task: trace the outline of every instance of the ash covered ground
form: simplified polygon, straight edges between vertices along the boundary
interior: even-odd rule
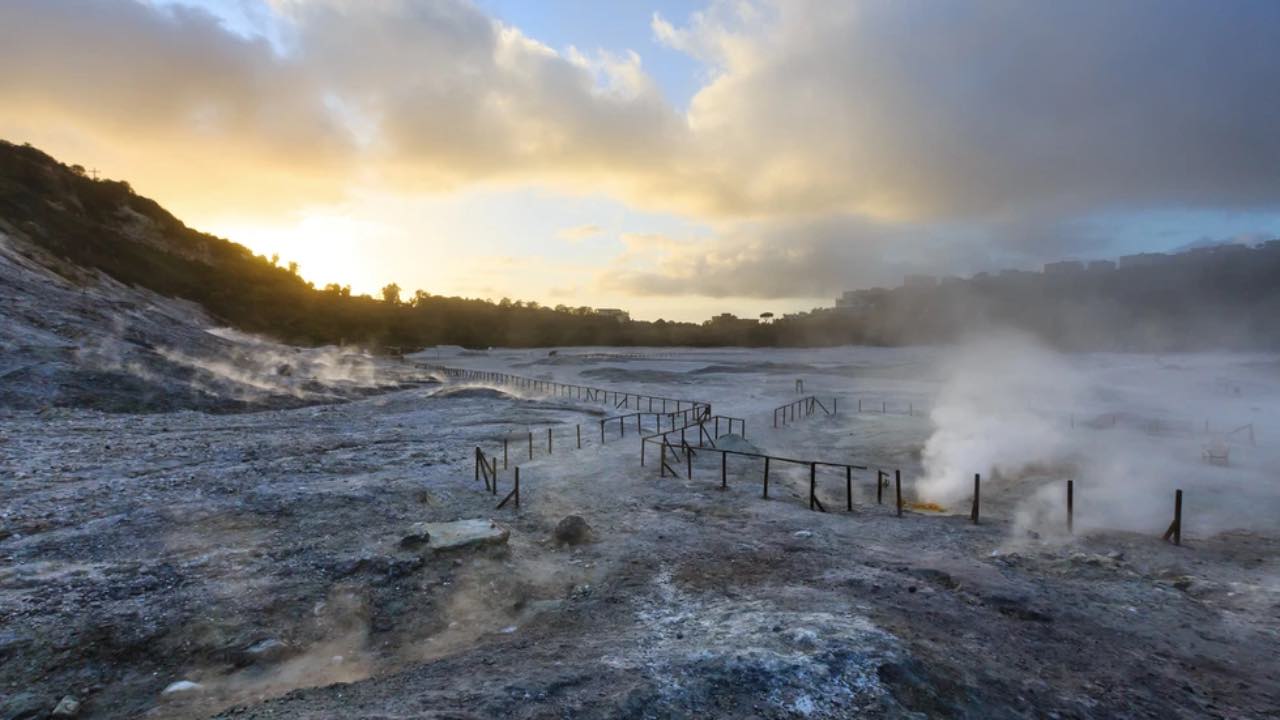
[[[299,374],[274,371],[281,348],[227,333],[209,334],[198,317],[177,324],[219,351],[186,348],[182,357],[232,357],[231,368],[185,409],[111,412],[79,406],[58,392],[6,404],[0,438],[0,718],[46,717],[58,706],[86,718],[889,717],[1275,717],[1280,706],[1280,530],[1280,443],[1274,411],[1280,380],[1275,358],[1256,356],[1078,356],[1048,360],[1013,339],[975,349],[682,350],[432,351],[400,361],[360,357],[361,381],[314,373],[307,394],[285,391]],[[844,511],[844,473],[827,469],[817,479],[826,514],[807,509],[808,470],[774,466],[769,500],[761,499],[761,466],[751,458],[731,458],[723,491],[718,456],[698,454],[691,479],[641,467],[635,430],[600,441],[599,420],[621,410],[507,387],[429,382],[438,364],[710,402],[716,413],[746,419],[746,435],[719,439],[723,447],[856,464],[854,512]],[[505,543],[444,551],[404,544],[416,522],[488,518],[510,531]],[[474,448],[500,457],[503,437],[522,475],[522,506],[494,509],[514,471],[500,465],[498,497],[474,479]],[[22,372],[66,379],[86,367],[29,338],[8,356],[33,358]],[[770,409],[796,399],[795,379],[826,403],[839,396],[839,409],[773,427]],[[875,469],[901,469],[910,506],[903,518],[875,500]],[[1162,542],[1176,486],[1187,493],[1182,547]],[[555,528],[573,514],[592,528],[585,544],[560,543]],[[972,473],[984,473],[981,524],[968,522]],[[1064,480],[1076,482],[1075,534],[1064,529]],[[209,397],[235,399],[241,412],[209,412]],[[177,357],[176,349],[151,341],[156,357]],[[265,347],[269,361],[235,364]]]

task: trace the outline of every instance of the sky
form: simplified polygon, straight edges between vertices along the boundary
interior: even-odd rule
[[[1269,0],[1075,0],[1069,3],[998,0],[702,0],[3,0],[0,17],[0,135],[129,182],[192,226],[298,263],[305,278],[374,294],[388,282],[437,294],[630,309],[638,319],[700,320],[723,311],[749,316],[829,306],[841,290],[898,283],[908,273],[968,275],[978,271],[1280,237],[1280,4]]]

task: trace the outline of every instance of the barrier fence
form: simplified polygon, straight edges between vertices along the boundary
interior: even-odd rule
[[[854,512],[854,470],[865,471],[869,468],[863,465],[825,460],[804,459],[715,447],[713,441],[710,446],[701,444],[705,432],[700,421],[699,446],[695,447],[682,438],[678,445],[670,440],[673,430],[643,438],[641,448],[641,464],[644,465],[645,447],[649,444],[657,445],[660,453],[659,477],[678,477],[679,473],[669,459],[677,465],[684,461],[686,479],[693,480],[693,462],[699,453],[720,454],[720,490],[728,490],[728,457],[733,456],[763,461],[761,478],[763,499],[768,499],[771,466],[776,463],[807,467],[809,471],[808,508],[813,511],[828,512],[819,494],[818,468],[844,469],[846,512]],[[1180,546],[1183,514],[1183,491],[1179,488],[1175,492],[1174,519],[1161,539]],[[1068,534],[1074,534],[1075,480],[1066,480],[1065,526]],[[976,473],[973,478],[973,489],[970,505],[970,522],[976,526],[981,520],[981,475]],[[895,515],[902,518],[904,506],[901,471],[894,470]],[[888,484],[888,473],[882,469],[876,471],[876,504],[883,504],[883,490]]]
[[[679,417],[684,425],[695,423],[700,419],[710,418],[710,406],[703,406],[696,409],[686,409],[678,412],[662,413],[639,412],[605,418],[600,420],[600,429],[601,443],[605,443],[605,434],[606,426],[616,422],[618,426],[619,438],[625,438],[627,421],[634,418],[636,432],[640,433],[644,431],[643,419],[653,417],[655,432],[662,432],[663,418],[666,418],[672,430],[677,429],[676,418]]]
[[[836,414],[838,407],[838,398],[832,397],[832,405],[829,410],[816,396],[807,396],[778,407],[773,410],[773,427],[778,429],[780,419],[783,426],[787,425],[789,413],[790,421],[794,422],[798,416],[801,418],[813,416],[819,408],[827,415]]]
[[[653,443],[660,451],[659,477],[679,475],[667,458],[678,464],[683,454],[686,478],[693,480],[693,462],[699,452],[720,454],[720,489],[728,490],[728,460],[731,456],[763,461],[762,476],[762,498],[768,499],[771,464],[776,463],[806,467],[809,471],[809,510],[827,512],[818,492],[818,468],[844,469],[846,512],[853,512],[853,470],[866,471],[868,466],[827,460],[804,459],[716,447],[716,441],[738,427],[745,438],[745,419],[712,415],[710,403],[612,391],[493,372],[436,367],[438,371],[450,378],[509,385],[594,401],[614,402],[617,408],[628,406],[633,398],[638,408],[643,403],[676,403],[675,411],[639,411],[600,420],[601,444],[605,442],[606,425],[618,422],[619,437],[625,437],[627,421],[634,418],[637,432],[644,433],[644,418],[652,416],[657,433],[641,437],[641,466],[645,465],[646,448]],[[808,396],[774,409],[774,425],[813,415],[820,409],[829,415],[836,413],[838,399],[833,397],[829,411],[815,396]],[[475,481],[484,483],[485,492],[497,496],[499,480],[498,457],[488,455],[478,446],[474,449]],[[1183,512],[1183,491],[1178,488],[1175,492],[1174,517],[1161,539],[1181,546]],[[516,509],[520,507],[520,467],[515,465],[512,477],[512,487],[494,509],[501,509],[510,501]],[[1066,530],[1074,534],[1075,487],[1073,480],[1066,480]],[[981,475],[974,474],[969,521],[980,524]],[[1256,443],[1253,426],[1252,422],[1223,433],[1228,440],[1247,436],[1251,445]],[[893,472],[896,516],[903,516],[903,501],[900,469]],[[883,504],[883,489],[888,486],[888,472],[876,470],[876,504]],[[511,443],[510,436],[503,438],[502,468],[509,468]],[[546,451],[549,456],[554,452],[554,426],[546,428]],[[526,435],[529,460],[535,456],[534,433],[530,430]],[[581,425],[577,424],[574,433],[576,448],[582,449]],[[687,433],[697,428],[697,447],[688,442]],[[888,400],[881,400],[881,413],[889,412]],[[667,418],[672,427],[664,431],[662,418]],[[914,415],[914,403],[907,403],[908,414]],[[671,440],[677,431],[681,437],[678,445]],[[1111,426],[1115,427],[1117,415],[1111,414]],[[864,401],[859,399],[859,412],[864,412]],[[676,426],[676,417],[682,418],[684,425]],[[1166,420],[1166,427],[1177,427]]]
[[[679,412],[687,408],[695,412],[710,410],[710,403],[693,400],[687,400],[612,390],[526,377],[493,371],[473,370],[440,366],[426,366],[432,371],[454,380],[502,385],[541,392],[550,395],[611,405],[616,409],[633,409],[654,412],[656,407],[659,412],[666,413],[672,411]]]

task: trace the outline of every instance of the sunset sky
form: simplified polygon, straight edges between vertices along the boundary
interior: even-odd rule
[[[299,263],[305,278],[373,293],[387,282],[440,294],[629,308],[637,317],[697,320],[724,311],[747,315],[827,306],[842,289],[897,283],[911,272],[962,273],[1218,242],[1251,242],[1280,235],[1280,2],[1237,0],[916,1],[434,0],[0,0],[0,135],[128,182],[193,226]]]

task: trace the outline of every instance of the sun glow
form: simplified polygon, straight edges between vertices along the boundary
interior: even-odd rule
[[[378,289],[390,281],[371,261],[369,246],[386,230],[377,224],[345,216],[310,212],[292,223],[269,223],[238,221],[214,222],[209,225],[210,232],[246,246],[256,253],[268,257],[278,255],[282,267],[296,261],[301,276],[319,287],[332,283],[351,286],[352,292],[376,294]]]

